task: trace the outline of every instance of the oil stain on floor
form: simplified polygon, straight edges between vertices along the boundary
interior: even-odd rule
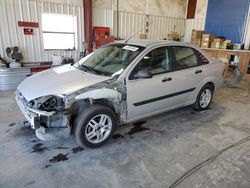
[[[148,130],[151,130],[149,128],[141,126],[147,122],[145,121],[139,121],[141,122],[137,122],[133,124],[135,126],[129,130],[128,135],[132,135],[136,133]]]
[[[78,147],[72,148],[71,152],[72,150],[72,153],[77,153],[84,150],[85,149],[79,146]]]
[[[118,133],[115,134],[111,137],[115,140],[120,139],[118,138],[123,138],[124,136],[122,134]]]
[[[51,163],[55,163],[63,161],[68,160],[68,156],[67,158],[68,153],[64,154],[63,153],[59,153],[59,154],[55,156],[51,159],[48,161]]]
[[[11,123],[7,126],[12,127],[17,123]]]
[[[52,164],[63,161],[69,160],[69,156],[68,158],[69,153],[63,154],[64,153],[60,153],[50,159],[49,160],[50,164],[45,165],[44,168],[41,169],[45,169],[49,167],[52,167]],[[79,146],[72,148],[71,151],[74,155],[75,154],[84,150],[85,150],[85,149]],[[68,147],[55,147],[57,148],[53,148],[56,149],[68,149]]]
[[[45,149],[46,151],[47,147],[45,147],[42,143],[38,143],[36,144],[32,147],[32,150],[33,148],[32,153],[34,152],[39,153],[43,153]]]

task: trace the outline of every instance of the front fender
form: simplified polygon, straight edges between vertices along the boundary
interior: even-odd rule
[[[80,94],[75,97],[76,100],[87,99],[109,99],[113,100],[117,103],[119,103],[121,101],[122,97],[121,93],[114,89],[102,88],[101,89],[97,89],[85,92],[85,93]]]

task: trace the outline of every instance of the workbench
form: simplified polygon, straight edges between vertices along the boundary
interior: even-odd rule
[[[231,64],[231,56],[238,56],[239,58],[238,64],[237,65],[245,78],[250,78],[249,70],[250,58],[250,51],[246,50],[237,50],[221,49],[203,48],[201,49],[210,56],[213,57],[218,58],[222,58],[226,60],[227,60],[226,66],[226,70],[227,70],[225,74],[226,76],[229,74],[230,74],[229,68],[234,66],[236,66]]]

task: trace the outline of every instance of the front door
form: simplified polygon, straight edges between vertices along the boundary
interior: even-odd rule
[[[127,81],[127,94],[128,116],[128,120],[135,120],[163,109],[168,107],[172,105],[172,100],[163,97],[171,94],[175,88],[175,86],[172,79],[169,75],[172,70],[172,63],[170,57],[169,48],[165,47],[161,47],[153,50],[143,57],[130,74]],[[150,78],[137,78],[136,76],[138,72],[143,70],[148,72],[153,76]]]

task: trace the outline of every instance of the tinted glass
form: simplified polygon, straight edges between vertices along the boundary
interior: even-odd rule
[[[209,62],[199,51],[195,50],[194,49],[195,54],[197,57],[198,61],[200,65],[208,64]]]
[[[198,64],[197,58],[193,49],[188,47],[173,47],[175,58],[175,65],[177,70],[180,69],[182,69],[197,66]]]
[[[142,59],[137,65],[133,71],[132,74],[136,74],[137,72],[141,70],[145,70],[149,72],[154,75],[154,74],[158,74],[166,72],[171,70],[171,66],[168,53],[168,49],[165,47],[161,47],[163,48],[158,48],[153,50],[143,57]]]

